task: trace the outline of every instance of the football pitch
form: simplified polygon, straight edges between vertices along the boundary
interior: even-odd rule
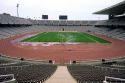
[[[83,42],[88,43],[112,43],[110,41],[97,37],[93,35],[87,34],[89,33],[77,32],[43,32],[41,33],[36,35],[22,40],[21,42],[73,42],[71,43],[76,42],[78,42],[83,43],[81,42],[85,43]]]

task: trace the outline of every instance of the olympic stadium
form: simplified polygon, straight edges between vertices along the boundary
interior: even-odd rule
[[[64,20],[35,20],[12,16],[6,13],[0,14],[0,83],[125,83],[125,6],[125,1],[124,1],[104,9],[92,13],[97,14],[101,15],[101,14],[110,16],[108,20],[94,20],[96,21],[88,20],[83,21],[79,20],[65,20],[66,17],[62,18]],[[43,16],[46,18],[46,15]]]

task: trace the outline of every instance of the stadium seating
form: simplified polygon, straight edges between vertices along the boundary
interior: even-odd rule
[[[10,26],[14,25],[12,26],[23,25],[33,25],[31,24],[36,25],[41,25],[56,26],[80,26],[91,25],[95,25],[97,21],[83,21],[85,20],[81,21],[69,20],[68,21],[66,20],[38,20],[26,19],[13,16],[6,14],[0,14],[0,26]]]
[[[12,25],[31,25],[31,22],[27,19],[16,17],[4,14],[0,14],[0,23],[1,27],[3,25],[9,25],[7,24]]]
[[[80,83],[103,83],[104,79],[105,81],[105,76],[116,78],[118,78],[118,80],[114,79],[107,79],[107,82],[110,83],[110,82],[113,83],[124,83],[125,81],[119,80],[121,79],[125,79],[125,58],[119,58],[115,59],[106,60],[98,61],[75,61],[75,63],[71,63],[73,64],[67,66],[68,69],[72,76]]]
[[[14,59],[13,63],[11,59],[11,61],[6,58],[6,59],[1,58],[2,62],[1,60],[0,69],[0,75],[6,75],[3,77],[3,76],[0,78],[0,82],[3,82],[7,80],[7,77],[9,81],[9,79],[8,75],[10,74],[14,74],[14,77],[18,83],[28,83],[32,82],[33,83],[37,83],[38,81],[38,83],[42,82],[52,75],[55,71],[57,67],[58,66],[47,63],[41,62],[42,63],[27,61],[21,61],[17,60],[15,61]],[[15,62],[17,63],[14,63]],[[12,63],[14,64],[11,64]]]
[[[96,33],[108,36],[116,39],[125,40],[125,36],[124,38],[125,34],[124,36],[125,32],[124,28],[114,28],[100,27],[92,27],[94,28],[90,28],[89,30]]]
[[[115,17],[112,19],[108,20],[100,21],[95,24],[95,26],[102,26],[105,27],[103,26],[108,27],[124,27],[125,25],[125,19],[124,21],[125,17],[125,16],[121,16],[119,17]]]
[[[105,78],[105,76],[115,77],[120,78],[124,78],[125,79],[124,73],[125,75],[125,70],[119,69],[119,72],[117,68],[115,69],[114,67],[114,69],[110,67],[109,68],[102,66],[104,67],[100,67],[88,65],[69,65],[68,68],[69,71],[74,78],[80,83],[103,83],[103,82]],[[116,82],[116,80],[107,80],[111,82]]]

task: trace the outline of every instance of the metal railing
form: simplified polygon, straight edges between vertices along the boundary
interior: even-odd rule
[[[125,82],[125,79],[112,77],[106,76],[105,77],[105,81],[104,79],[103,83],[110,83],[112,82],[108,82],[107,79],[111,79],[115,81],[116,81],[116,82],[117,83],[117,82],[118,81],[122,81],[119,83]]]

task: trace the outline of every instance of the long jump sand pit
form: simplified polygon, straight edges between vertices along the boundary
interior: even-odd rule
[[[0,53],[5,55],[7,56],[19,58],[23,58],[33,60],[53,60],[57,63],[70,63],[70,61],[77,60],[94,60],[109,59],[123,57],[125,56],[125,41],[123,41],[111,38],[103,35],[95,34],[95,35],[110,41],[113,43],[102,44],[100,43],[87,43],[69,44],[63,43],[59,44],[43,43],[38,43],[34,44],[30,43],[21,43],[19,42],[20,38],[27,37],[25,36],[30,36],[38,33],[34,32],[31,32],[33,33],[28,33],[19,35],[5,39],[0,40]]]

